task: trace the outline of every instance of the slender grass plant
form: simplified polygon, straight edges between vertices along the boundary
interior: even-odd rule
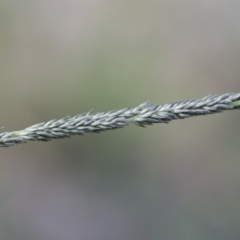
[[[142,127],[156,123],[168,123],[173,120],[182,119],[202,115],[219,113],[225,110],[240,109],[240,93],[228,93],[221,95],[211,95],[203,98],[177,102],[173,102],[163,105],[158,105],[148,102],[146,102],[134,108],[126,108],[121,110],[98,113],[93,113],[89,112],[77,115],[73,117],[67,117],[57,120],[56,119],[41,123],[28,127],[23,130],[11,132],[5,132],[0,134],[0,147],[7,147],[22,143],[26,143],[28,141],[48,141],[55,139],[69,138],[73,135],[82,135],[89,132],[97,133],[103,131],[116,129],[124,127],[132,123]]]

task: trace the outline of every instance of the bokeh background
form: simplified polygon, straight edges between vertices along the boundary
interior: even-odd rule
[[[200,117],[142,128],[132,125],[123,129],[53,141],[48,143],[34,142],[0,150],[0,239],[37,240],[45,239],[52,240],[111,240],[180,239],[185,240],[240,239],[240,147],[239,111],[230,111],[210,116]],[[3,131],[19,130],[37,123],[89,111],[105,111],[135,106],[148,100],[160,104],[180,100],[203,97],[210,94],[221,94],[229,92],[240,92],[240,27],[239,0],[204,0],[127,1],[95,0],[50,0],[32,1],[0,0],[0,109]]]

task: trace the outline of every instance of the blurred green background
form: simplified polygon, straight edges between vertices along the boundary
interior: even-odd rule
[[[45,239],[52,240],[111,240],[180,239],[185,240],[240,239],[240,147],[239,111],[230,111],[225,113],[173,122],[169,124],[157,124],[144,129],[132,125],[123,129],[53,141],[48,143],[34,142],[0,150],[0,239],[37,240]],[[239,12],[240,2],[236,0],[186,1],[169,0],[161,1],[59,0],[24,1],[0,0],[0,100],[1,124],[5,131],[19,130],[37,123],[89,111],[105,111],[135,106],[148,100],[159,104],[202,97],[211,94],[221,94],[229,92],[240,92],[240,16]]]

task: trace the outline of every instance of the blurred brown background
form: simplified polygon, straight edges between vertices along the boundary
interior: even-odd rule
[[[65,140],[58,140],[47,143],[34,142],[0,150],[0,239],[37,240],[45,239],[50,240],[139,240],[180,239],[185,240],[240,239],[240,147],[239,111],[230,111],[225,113],[173,122],[169,124],[158,124],[144,129],[132,125],[120,130],[75,137]],[[60,0],[22,1],[0,0],[0,100],[1,124],[5,131],[19,130],[39,122],[81,113],[89,110],[102,111],[132,107],[148,100],[160,104],[180,100],[203,97],[210,94],[221,94],[229,92],[240,92],[240,16],[239,12],[240,2],[236,0],[186,1],[169,0],[161,1]]]

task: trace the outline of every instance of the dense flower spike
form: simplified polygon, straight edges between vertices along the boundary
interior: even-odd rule
[[[54,120],[37,124],[20,131],[0,133],[0,147],[6,147],[13,146],[20,143],[25,143],[28,141],[49,141],[53,139],[57,139],[70,137],[72,135],[82,135],[89,132],[100,132],[124,127],[131,123],[134,123],[140,126],[152,125],[154,123],[167,123],[173,120],[189,118],[194,116],[212,114],[221,112],[225,110],[240,109],[240,93],[236,94],[232,93],[221,95],[208,96],[202,99],[196,99],[179,102],[174,102],[163,105],[158,105],[148,102],[142,104],[134,108],[126,108],[122,110],[91,114],[90,112],[71,117],[66,117],[58,120]]]

